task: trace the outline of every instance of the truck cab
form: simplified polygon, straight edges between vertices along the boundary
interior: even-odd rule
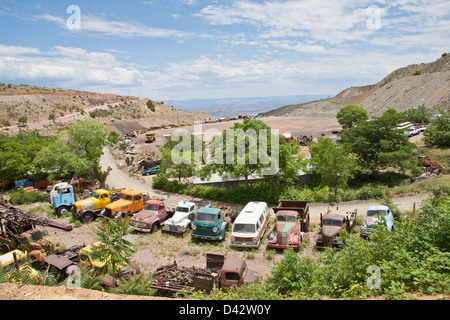
[[[19,235],[20,247],[25,251],[29,252],[30,257],[37,261],[42,260],[39,258],[42,253],[42,250],[49,254],[55,252],[59,252],[67,249],[63,243],[55,242],[50,236],[45,228],[41,227],[37,227],[30,230],[22,233]]]
[[[0,268],[6,271],[11,271],[15,269],[17,270],[26,272],[29,277],[34,278],[38,276],[39,274],[32,266],[27,263],[27,257],[25,252],[16,249],[9,252],[0,256]]]
[[[234,286],[239,286],[244,284],[255,283],[259,281],[259,276],[257,272],[248,268],[246,262],[242,258],[236,257],[228,257],[225,261],[222,267],[221,272],[221,279],[220,284],[222,288],[228,288]]]
[[[225,236],[226,229],[229,224],[229,220],[224,219],[221,208],[212,208],[204,207],[199,209],[192,224],[192,229],[193,231],[191,235],[194,238],[210,240],[223,240]]]
[[[131,189],[122,189],[119,195],[119,199],[109,204],[101,211],[100,216],[111,219],[118,219],[126,217],[134,214],[144,208],[144,196],[142,192],[137,190]]]
[[[356,211],[348,215],[341,214],[335,213],[328,213],[320,216],[321,226],[321,232],[315,237],[316,243],[316,247],[320,249],[328,247],[329,248],[333,248],[340,249],[342,242],[338,238],[340,230],[345,230],[349,233],[355,224]]]
[[[130,225],[134,227],[134,231],[135,230],[142,232],[155,232],[161,227],[162,223],[173,215],[173,211],[167,208],[164,201],[151,199],[146,201],[143,209],[134,215],[131,219]]]
[[[369,237],[377,223],[382,222],[384,223],[388,231],[392,231],[394,228],[394,220],[393,215],[389,207],[380,205],[378,206],[371,206],[367,209],[366,214],[366,218],[364,224],[361,229],[361,236],[366,239]]]
[[[72,205],[76,200],[73,186],[69,184],[63,184],[56,187],[51,196],[52,204],[58,216],[61,217],[69,212]]]

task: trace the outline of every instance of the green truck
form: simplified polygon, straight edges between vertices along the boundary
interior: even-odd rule
[[[201,207],[198,211],[193,222],[192,227],[192,232],[191,237],[200,239],[213,240],[217,240],[222,241],[225,237],[225,233],[232,220],[235,216],[235,211],[230,207],[221,207],[217,208],[205,207]]]

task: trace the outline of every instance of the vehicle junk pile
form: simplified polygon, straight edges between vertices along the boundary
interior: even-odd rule
[[[295,141],[296,139],[301,145],[306,146],[310,145],[310,144],[313,140],[313,138],[310,134],[309,136],[305,135],[300,135],[302,136],[295,137]]]
[[[153,276],[152,288],[173,293],[175,293],[184,289],[190,294],[195,289],[194,284],[194,275],[196,271],[195,267],[188,268],[184,267],[178,267],[175,260],[174,263],[169,265],[164,266],[157,269]]]

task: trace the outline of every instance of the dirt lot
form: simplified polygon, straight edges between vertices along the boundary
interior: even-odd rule
[[[233,255],[245,258],[250,269],[256,270],[263,277],[268,275],[272,266],[283,257],[282,252],[267,250],[265,240],[258,250],[243,250],[230,248],[230,231],[227,232],[225,242],[216,242],[198,241],[191,239],[190,234],[179,237],[159,232],[150,234],[132,233],[126,238],[138,246],[136,254],[132,258],[140,267],[143,273],[152,273],[159,267],[176,261],[179,266],[189,266],[204,267],[206,262],[206,253],[220,253],[228,256]],[[112,167],[112,170],[106,182],[111,187],[126,187],[140,190],[150,195],[167,196],[167,204],[172,206],[181,200],[192,200],[193,197],[165,193],[155,190],[151,187],[151,177],[131,176],[127,173],[127,168],[119,169],[118,164],[122,165],[122,160],[114,157],[107,149],[101,159],[102,168]],[[280,133],[289,132],[293,134],[312,135],[316,137],[323,135],[333,137],[331,131],[340,129],[339,125],[335,119],[274,118],[261,119],[273,128],[280,129]],[[0,288],[0,299],[54,299],[70,299],[74,297],[69,289],[61,288],[52,289],[50,295],[47,288],[42,295],[39,290],[26,287],[16,290],[9,285],[5,285]],[[61,241],[68,246],[93,243],[97,238],[93,231],[100,222],[94,222],[72,230],[68,232],[49,228],[52,237],[57,241]],[[311,219],[311,231],[305,235],[304,240],[305,247],[299,252],[299,256],[317,257],[318,253],[314,249],[314,236],[317,232],[320,213],[326,212],[331,204],[312,204],[310,209]],[[333,210],[343,213],[357,209],[359,215],[363,215],[367,207],[378,201],[356,201],[348,203],[332,204]],[[427,195],[411,195],[394,199],[394,203],[398,205],[400,210],[412,211],[414,204],[418,209]],[[148,152],[155,149],[157,145],[161,143],[163,135],[169,133],[175,129],[157,130],[157,142],[150,144],[145,144],[142,135],[132,141],[140,152]],[[76,299],[109,299],[110,297],[102,293],[94,292],[90,293],[83,290],[76,290]],[[214,129],[222,130],[233,126],[233,121],[203,125],[203,130]],[[228,204],[238,209],[243,205]],[[69,218],[65,218],[60,222],[69,223]],[[267,231],[273,229],[272,221]],[[226,203],[212,203],[216,205]],[[192,126],[187,129],[192,130]]]

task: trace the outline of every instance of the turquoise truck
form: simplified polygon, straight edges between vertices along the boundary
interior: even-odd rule
[[[201,207],[198,211],[193,222],[192,227],[192,232],[191,237],[200,239],[211,240],[217,240],[222,241],[225,237],[225,233],[232,220],[232,219],[235,214],[234,210],[229,207],[212,208],[208,207]]]

